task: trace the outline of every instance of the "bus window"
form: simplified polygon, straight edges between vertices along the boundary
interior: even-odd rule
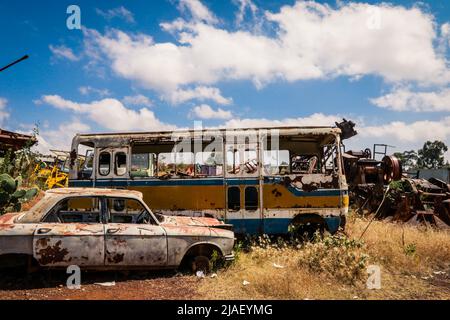
[[[311,174],[316,173],[320,173],[318,157],[315,155],[297,155],[292,158],[292,172],[295,173],[306,173]]]
[[[281,175],[290,174],[290,159],[288,150],[265,150],[264,153],[264,158],[263,162],[264,168],[265,173],[269,175]]]
[[[152,153],[140,153],[136,154],[132,154],[131,157],[131,176],[134,177],[149,177],[154,176],[154,163],[156,155]]]
[[[174,174],[184,176],[190,176],[194,174],[194,157],[193,153],[185,152],[181,152],[177,153],[160,153],[158,156],[158,176],[162,176]]]
[[[222,152],[198,152],[195,156],[195,161],[196,175],[201,176],[221,176],[223,173],[223,165]]]
[[[258,170],[258,163],[257,154],[256,150],[252,149],[245,149],[244,154],[244,159],[243,164],[244,162],[244,168],[245,172],[249,174],[254,173]]]
[[[226,169],[228,173],[233,174],[238,174],[240,170],[240,161],[239,150],[238,150],[233,146],[229,146],[227,151],[226,160]]]
[[[118,176],[124,176],[127,170],[127,157],[125,153],[123,152],[117,152],[115,155],[115,174]]]
[[[99,173],[101,176],[105,176],[109,175],[110,171],[111,161],[111,154],[108,152],[101,152],[99,156]]]
[[[245,210],[252,211],[254,211],[258,209],[258,192],[256,187],[246,187],[245,192]]]
[[[87,150],[86,153],[86,155],[83,163],[82,164],[80,174],[81,179],[88,179],[92,176],[93,166],[94,154],[94,150]]]
[[[240,188],[238,187],[229,187],[228,190],[228,210],[235,211],[239,211],[240,209]]]

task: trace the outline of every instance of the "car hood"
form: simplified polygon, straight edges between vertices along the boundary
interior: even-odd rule
[[[8,213],[1,216],[0,217],[0,224],[13,224],[18,217],[23,215],[24,213],[22,212],[20,213]]]
[[[165,225],[184,226],[207,227],[215,227],[224,225],[224,223],[215,218],[197,217],[172,216],[164,216],[164,221],[160,224]]]

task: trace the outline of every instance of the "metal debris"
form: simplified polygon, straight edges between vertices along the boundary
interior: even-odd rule
[[[93,284],[102,286],[106,287],[116,286],[114,285],[116,285],[115,281],[112,281],[110,282],[95,283]]]

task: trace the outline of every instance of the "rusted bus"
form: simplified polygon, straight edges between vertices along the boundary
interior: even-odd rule
[[[234,232],[225,229],[226,225],[216,219],[208,218],[168,217],[159,214],[155,215],[142,200],[142,194],[136,191],[83,188],[70,188],[47,191],[42,200],[27,212],[6,214],[0,218],[0,262],[20,256],[30,258],[39,266],[49,268],[65,267],[69,265],[77,265],[86,269],[170,268],[178,267],[192,247],[198,245],[208,245],[212,248],[218,248],[223,257],[229,259],[233,258]]]
[[[313,214],[319,216],[330,231],[335,233],[348,209],[348,190],[343,170],[341,146],[341,129],[334,127],[279,127],[274,128],[240,129],[217,129],[138,133],[98,134],[77,135],[73,140],[72,146],[73,160],[69,184],[77,187],[121,188],[143,192],[144,201],[156,212],[175,215],[210,216],[234,225],[236,233],[261,234],[282,234],[288,232],[290,224],[300,222],[302,214]],[[90,167],[79,168],[76,154],[87,148],[92,159]],[[279,215],[266,214],[276,209]]]

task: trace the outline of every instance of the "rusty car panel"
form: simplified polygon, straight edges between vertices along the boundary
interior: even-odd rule
[[[167,251],[166,232],[161,226],[153,225],[135,225],[108,223],[105,238],[105,265],[150,266],[165,266],[167,263]]]
[[[103,265],[104,253],[104,226],[101,224],[50,224],[44,223],[39,225],[36,229],[33,240],[33,255],[40,265],[50,267],[65,266],[71,264],[81,266],[99,266]]]

